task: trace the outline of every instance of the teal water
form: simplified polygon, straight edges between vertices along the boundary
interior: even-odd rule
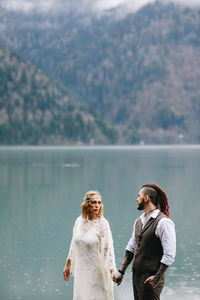
[[[200,202],[199,198],[200,176],[200,146],[175,147],[149,147],[140,147],[4,147],[0,148],[0,299],[5,300],[15,299],[44,300],[72,300],[73,286],[73,278],[69,283],[65,283],[62,278],[62,272],[70,243],[73,224],[76,218],[80,213],[80,204],[85,193],[90,189],[98,189],[102,194],[104,205],[104,214],[110,223],[114,241],[116,260],[118,267],[123,256],[125,247],[131,235],[133,222],[139,214],[136,208],[137,193],[141,185],[148,182],[155,182],[162,186],[168,194],[171,216],[175,223],[177,235],[177,254],[175,263],[168,269],[166,283],[162,298],[168,300],[200,300],[200,229],[199,222]],[[120,287],[115,287],[115,300],[127,300],[132,299],[131,272],[129,267],[123,282]]]

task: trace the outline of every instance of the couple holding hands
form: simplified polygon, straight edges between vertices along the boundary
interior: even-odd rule
[[[138,193],[137,206],[137,210],[143,210],[143,214],[134,222],[132,236],[127,244],[124,257],[120,269],[116,270],[113,242],[112,235],[108,221],[103,217],[103,207],[101,195],[98,191],[90,191],[86,193],[82,203],[82,214],[76,220],[73,229],[73,233],[69,252],[63,272],[63,276],[64,280],[69,281],[71,272],[74,276],[73,300],[114,300],[113,285],[113,281],[120,286],[128,266],[132,261],[132,279],[134,300],[155,300],[160,299],[160,295],[164,286],[165,278],[165,273],[168,267],[174,262],[176,250],[176,238],[174,225],[173,221],[169,218],[169,211],[168,200],[165,192],[155,183],[143,185]]]

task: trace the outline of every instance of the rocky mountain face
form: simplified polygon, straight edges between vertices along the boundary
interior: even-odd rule
[[[53,81],[59,82],[66,88],[75,94],[82,104],[87,104],[92,111],[97,110],[105,122],[110,122],[115,128],[114,132],[107,124],[110,138],[117,143],[128,144],[145,143],[149,144],[196,143],[200,143],[200,86],[200,9],[177,6],[157,2],[153,4],[148,4],[136,12],[125,15],[119,13],[120,8],[110,10],[103,14],[99,15],[78,11],[68,10],[41,13],[33,12],[26,14],[21,12],[1,11],[0,31],[1,43],[16,50],[22,58],[27,60],[40,69]],[[86,142],[91,140],[86,138]]]

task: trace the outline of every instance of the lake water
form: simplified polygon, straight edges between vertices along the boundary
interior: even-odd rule
[[[67,255],[71,238],[73,224],[76,218],[80,213],[80,204],[85,193],[91,189],[98,189],[102,194],[104,206],[104,215],[108,219],[113,235],[117,266],[119,266],[124,253],[125,247],[131,235],[133,222],[140,214],[136,208],[136,200],[138,191],[141,185],[148,182],[156,182],[164,188],[169,198],[171,217],[175,223],[177,235],[177,254],[175,263],[168,269],[166,283],[161,299],[172,300],[196,300],[200,299],[200,171],[200,146],[194,146],[150,147],[144,146],[138,147],[4,147],[0,148],[0,299],[5,300],[17,299],[42,300],[72,300],[73,286],[73,278],[68,284],[62,280],[62,272]],[[115,286],[115,300],[132,300],[131,272],[130,266],[120,287]]]

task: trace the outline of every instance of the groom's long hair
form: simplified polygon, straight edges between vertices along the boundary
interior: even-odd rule
[[[150,184],[145,184],[141,187],[144,188],[145,188],[145,194],[149,195],[151,199],[151,200],[156,207],[160,209],[160,211],[164,213],[167,216],[169,216],[169,209],[168,198],[166,194],[162,188],[158,185],[154,183],[148,183]],[[152,192],[152,188],[155,192],[156,191],[155,197],[151,197]],[[148,189],[149,187],[149,191],[148,193]]]

